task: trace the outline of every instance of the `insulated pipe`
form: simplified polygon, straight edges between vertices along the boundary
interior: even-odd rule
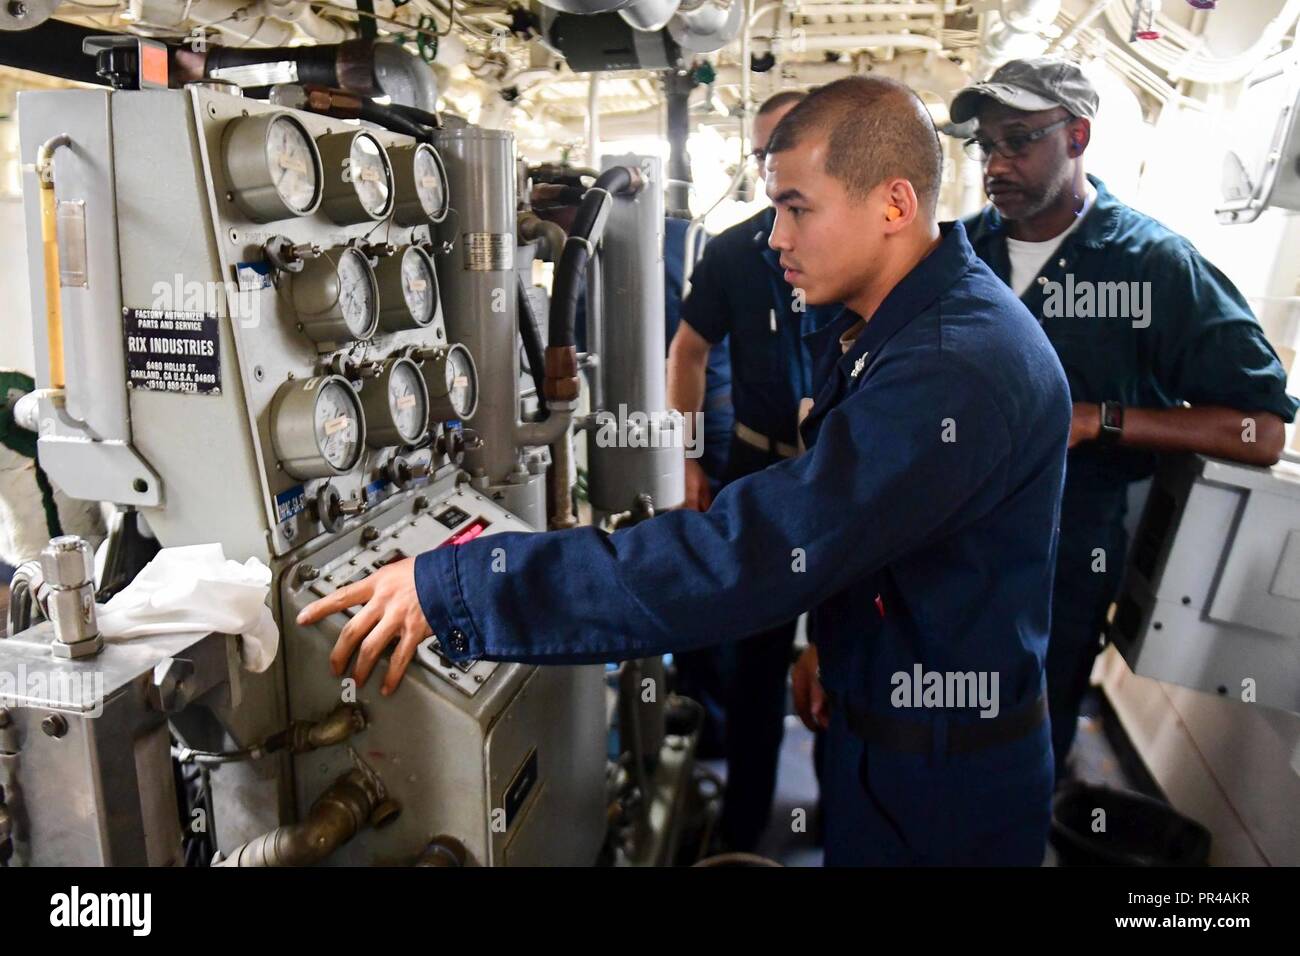
[[[334,44],[293,47],[275,47],[255,49],[212,47],[203,58],[202,75],[209,76],[218,69],[260,63],[293,61],[300,84],[340,89],[364,97],[387,95],[395,108],[413,122],[425,122],[436,110],[438,92],[433,71],[416,56],[395,43],[365,39],[356,39]]]
[[[1102,13],[1113,0],[1094,0],[1090,7],[1059,36],[1051,42],[1045,52],[1049,55],[1061,48],[1069,48],[1077,35],[1086,28]]]
[[[205,27],[214,27],[222,33],[227,46],[283,46],[296,37],[297,33],[291,24],[269,16],[251,14],[247,3],[236,0],[130,0],[129,11],[132,21],[142,27],[175,30],[194,24]]]
[[[943,48],[940,40],[934,37],[920,34],[814,34],[806,34],[799,40],[801,51],[822,51],[831,50],[842,51],[868,49],[917,49],[941,52]],[[830,25],[836,29],[843,29],[843,24]]]

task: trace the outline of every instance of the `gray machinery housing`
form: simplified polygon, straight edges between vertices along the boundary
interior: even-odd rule
[[[602,668],[448,663],[431,637],[393,696],[379,695],[379,675],[354,693],[330,673],[327,660],[345,614],[302,629],[294,618],[305,604],[393,560],[479,535],[546,527],[545,446],[570,439],[573,409],[559,402],[545,421],[521,420],[514,264],[517,250],[516,161],[512,134],[469,127],[437,134],[451,208],[420,222],[410,192],[411,138],[334,119],[195,86],[183,90],[34,92],[21,94],[21,138],[40,402],[39,458],[47,474],[70,495],[135,509],[162,547],[221,542],[231,559],[258,558],[272,568],[271,609],[282,633],[278,658],[263,674],[242,670],[236,639],[215,633],[107,643],[95,657],[55,657],[50,622],[0,641],[0,673],[25,677],[0,691],[0,808],[13,864],[175,864],[180,833],[169,749],[260,757],[214,762],[208,771],[216,848],[233,864],[411,863],[431,854],[474,864],[592,864],[607,830],[606,744],[610,709]],[[663,408],[662,181],[655,162],[641,200],[617,202],[600,267],[615,276],[643,269],[644,286],[606,331],[624,401],[641,410]],[[681,447],[602,450],[601,508],[670,507],[681,500]],[[39,165],[50,149],[59,256],[58,303],[46,303]],[[50,387],[46,314],[60,315],[66,386]],[[394,298],[407,289],[410,321]]]
[[[1155,479],[1134,539],[1110,636],[1135,673],[1224,696],[1300,714],[1300,469],[1287,461],[1267,470],[1193,455],[1169,457]]]

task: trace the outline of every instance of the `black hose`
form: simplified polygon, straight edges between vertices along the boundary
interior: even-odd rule
[[[388,108],[393,112],[419,125],[435,129],[441,128],[443,122],[439,116],[417,107],[398,103],[391,103]]]
[[[542,418],[546,417],[549,411],[547,401],[543,392],[543,385],[545,372],[544,353],[536,318],[527,291],[527,287],[521,274],[516,273],[519,305],[518,322],[529,367],[529,372],[534,384]]]
[[[590,239],[593,244],[600,239],[591,235],[594,223],[604,204],[604,198],[600,193],[619,194],[628,191],[632,184],[633,169],[623,166],[617,166],[605,171],[588,190],[583,203],[575,217],[569,234]]]
[[[571,235],[566,243],[562,254],[554,272],[551,301],[548,316],[548,348],[575,346],[576,307],[584,291],[587,266],[590,255],[590,247],[585,237]]]
[[[592,250],[602,237],[596,226],[612,195],[628,192],[634,184],[635,171],[623,165],[604,171],[586,193],[573,222],[568,240],[555,269],[551,305],[548,317],[548,348],[575,346],[575,327],[578,302],[584,291],[587,268]]]
[[[410,136],[421,142],[432,143],[433,137],[430,130],[401,115],[390,106],[386,106],[367,99],[362,99],[359,116],[363,120],[382,126],[390,131]]]

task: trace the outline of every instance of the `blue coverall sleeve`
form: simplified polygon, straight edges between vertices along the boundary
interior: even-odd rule
[[[1272,412],[1286,421],[1293,420],[1298,402],[1286,392],[1287,374],[1244,298],[1228,278],[1181,238],[1163,245],[1148,265],[1152,280],[1151,305],[1163,315],[1153,323],[1154,336],[1150,362],[1161,389],[1174,401],[1185,401],[1195,405],[1219,405],[1247,412]]]
[[[816,445],[807,453],[730,484],[705,513],[679,509],[609,535],[590,527],[553,533],[503,533],[419,555],[414,575],[422,609],[449,656],[548,663],[598,662],[690,649],[737,639],[792,618],[900,556],[980,519],[1005,496],[1011,443],[1008,425],[980,371],[956,358],[926,354],[912,361],[904,354],[882,358],[870,379],[825,417]]]

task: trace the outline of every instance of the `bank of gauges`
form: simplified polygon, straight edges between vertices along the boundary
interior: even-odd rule
[[[449,198],[445,168],[435,150],[427,142],[386,148],[374,134],[359,127],[330,132],[313,138],[303,123],[288,111],[275,111],[232,119],[224,129],[222,151],[230,198],[251,220],[262,223],[309,215],[319,209],[337,225],[350,225],[382,220],[391,215],[398,225],[411,227],[440,222],[448,214]]]
[[[358,386],[336,373],[303,380],[290,379],[280,386],[272,400],[270,411],[271,439],[280,467],[288,474],[298,479],[323,478],[346,474],[359,465],[365,445],[375,449],[397,446],[414,446],[422,442],[428,433],[431,407],[427,388],[419,367],[410,357],[398,356],[383,360]]]
[[[285,237],[276,237],[264,247],[273,264],[288,276],[288,296],[295,313],[298,328],[325,352],[352,342],[366,342],[380,330],[391,333],[434,326],[435,338],[443,339],[442,324],[435,324],[439,314],[439,293],[435,267],[429,254],[419,245],[366,247],[350,245],[324,250],[293,247]]]

